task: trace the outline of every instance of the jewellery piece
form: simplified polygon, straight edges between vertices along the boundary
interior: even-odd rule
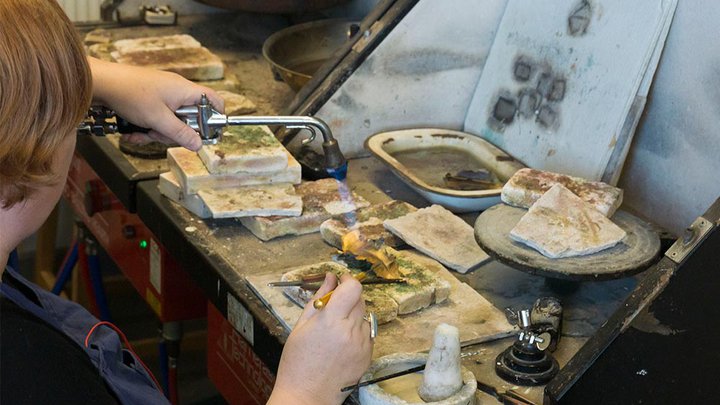
[[[378,326],[377,319],[374,313],[370,312],[363,317],[363,319],[369,322],[370,326],[370,338],[373,339],[377,336],[378,330]]]

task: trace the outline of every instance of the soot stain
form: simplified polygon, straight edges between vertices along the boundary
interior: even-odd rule
[[[572,9],[567,21],[568,34],[572,36],[583,36],[587,31],[588,27],[589,27],[593,12],[593,8],[588,0],[582,0]]]

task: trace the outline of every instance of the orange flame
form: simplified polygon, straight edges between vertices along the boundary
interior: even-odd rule
[[[385,278],[402,278],[402,274],[400,273],[396,262],[385,250],[382,246],[378,247],[374,246],[372,242],[367,240],[358,230],[354,230],[342,236],[342,249],[343,253],[348,253],[352,254],[358,259],[367,261],[372,264],[372,269],[378,277]]]

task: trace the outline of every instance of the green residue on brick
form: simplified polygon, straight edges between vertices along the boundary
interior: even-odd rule
[[[260,127],[256,126],[236,126],[230,128],[225,134],[221,142],[213,147],[217,151],[227,154],[243,154],[249,151],[261,148],[274,147],[281,146],[278,140],[271,134],[267,132]]]
[[[395,261],[400,268],[402,268],[403,277],[409,280],[407,284],[395,284],[391,286],[395,291],[403,293],[408,292],[417,291],[418,287],[431,286],[435,281],[425,268],[412,261],[402,258],[396,258]]]
[[[364,222],[374,217],[382,220],[393,219],[409,214],[412,209],[408,204],[400,201],[394,201],[391,203],[385,204],[381,206],[375,206],[359,210],[357,214],[357,220],[360,222]]]

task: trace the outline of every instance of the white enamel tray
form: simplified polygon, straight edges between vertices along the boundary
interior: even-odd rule
[[[486,169],[493,172],[503,184],[518,170],[526,166],[514,158],[485,140],[469,133],[451,130],[434,128],[418,128],[384,132],[373,135],[366,140],[365,147],[376,157],[389,166],[393,173],[433,204],[439,204],[454,212],[470,212],[483,210],[500,202],[501,189],[479,190],[456,190],[428,184],[409,168],[392,156],[402,152],[428,148],[452,148],[461,149],[468,153]],[[437,171],[444,171],[444,167],[437,167]],[[429,160],[428,165],[436,164]]]

